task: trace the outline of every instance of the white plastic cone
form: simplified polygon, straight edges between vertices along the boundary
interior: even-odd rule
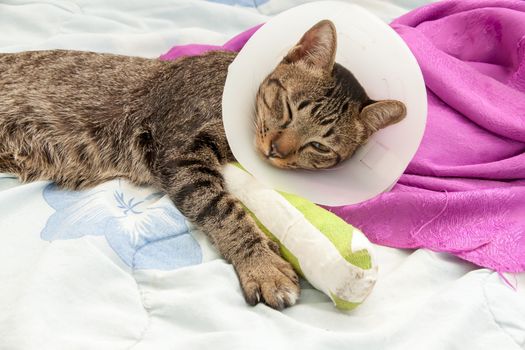
[[[234,154],[243,167],[260,181],[275,189],[299,195],[319,204],[332,205],[354,204],[364,201],[390,189],[401,175],[416,152],[424,132],[427,110],[427,101],[424,80],[416,60],[402,39],[385,23],[359,6],[335,1],[323,1],[310,3],[290,9],[271,19],[252,36],[230,66],[223,95],[223,119],[227,138]],[[274,69],[291,47],[295,45],[306,31],[319,21],[327,18],[335,24],[338,36],[336,61],[351,70],[373,100],[394,99],[404,102],[407,107],[407,115],[405,119],[374,134],[366,145],[362,146],[353,156],[334,169],[312,171],[279,169],[272,166],[261,158],[254,146],[253,124],[255,96],[261,82]]]

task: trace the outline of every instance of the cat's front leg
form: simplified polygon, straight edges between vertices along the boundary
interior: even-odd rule
[[[169,156],[170,152],[157,162],[156,172],[161,185],[184,215],[206,232],[224,257],[233,265],[238,275],[246,301],[252,305],[262,302],[278,310],[294,304],[299,296],[300,292],[297,275],[289,263],[282,259],[279,254],[277,245],[265,236],[237,199],[226,191],[224,179],[221,174],[221,162],[228,151],[216,141],[212,131],[201,131],[183,156]]]

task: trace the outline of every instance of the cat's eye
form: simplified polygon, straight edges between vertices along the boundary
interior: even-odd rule
[[[326,153],[330,152],[330,149],[326,146],[317,142],[310,142],[309,145],[318,151],[322,153]]]
[[[280,127],[283,129],[287,128],[289,124],[290,124],[293,119],[293,116],[292,111],[290,105],[288,101],[286,101],[285,104],[286,104],[287,114],[285,123]]]
[[[290,105],[288,101],[286,101],[287,112],[288,114],[288,119],[291,120],[292,118],[292,114],[293,116],[292,111]]]

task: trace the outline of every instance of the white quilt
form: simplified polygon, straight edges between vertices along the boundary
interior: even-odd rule
[[[423,250],[407,251],[377,247],[380,275],[375,290],[364,304],[351,313],[337,311],[326,296],[304,282],[301,298],[296,306],[279,313],[262,304],[252,307],[245,305],[233,267],[221,259],[202,233],[192,229],[168,199],[154,189],[132,187],[126,181],[114,180],[84,192],[66,192],[45,181],[22,185],[7,175],[0,175],[0,350],[111,349],[397,349],[525,349],[525,275],[505,276],[517,291],[508,286],[496,273],[470,265],[448,255]],[[52,0],[39,2],[26,0],[0,0],[0,51],[9,52],[39,49],[64,48],[156,57],[176,44],[197,43],[221,44],[234,35],[303,0],[219,0],[211,1]],[[355,0],[387,21],[426,1],[409,0],[386,3]]]

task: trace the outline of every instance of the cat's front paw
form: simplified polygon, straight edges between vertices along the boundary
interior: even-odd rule
[[[281,257],[275,250],[270,247],[273,242],[268,245],[263,245],[247,258],[235,266],[246,301],[251,305],[255,305],[260,302],[262,302],[275,309],[280,310],[284,308],[295,304],[300,294],[299,280],[297,275],[290,264]]]

